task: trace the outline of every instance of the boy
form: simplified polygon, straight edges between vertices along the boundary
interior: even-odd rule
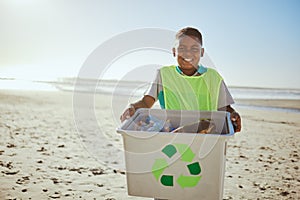
[[[234,103],[234,102],[221,76],[213,69],[207,68],[199,64],[201,58],[204,54],[203,42],[201,33],[195,28],[188,27],[180,30],[176,35],[176,41],[175,46],[172,50],[173,56],[177,58],[178,66],[170,66],[159,68],[155,81],[147,91],[142,99],[130,105],[121,116],[119,120],[123,121],[133,115],[136,110],[140,108],[151,108],[157,99],[160,103],[162,109],[185,110],[227,111],[231,113],[231,119],[235,127],[235,132],[239,132],[241,129],[241,120],[240,116],[230,105]]]

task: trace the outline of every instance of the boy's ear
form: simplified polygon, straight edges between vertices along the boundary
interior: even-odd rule
[[[174,57],[176,57],[176,49],[174,48],[172,48],[172,52]]]
[[[205,50],[203,49],[205,48],[201,48],[201,57],[203,57],[204,53]]]

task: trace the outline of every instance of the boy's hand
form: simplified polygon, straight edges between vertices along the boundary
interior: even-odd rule
[[[155,98],[151,96],[147,95],[146,95],[139,101],[129,105],[129,108],[126,109],[120,117],[121,122],[129,118],[134,114],[137,109],[142,108],[148,108],[152,107],[152,106],[155,102]]]
[[[233,111],[230,115],[231,120],[234,127],[234,131],[236,132],[240,132],[241,130],[241,118],[239,114],[235,111]]]
[[[127,119],[128,119],[135,113],[135,109],[133,105],[131,104],[129,108],[126,109],[120,117],[121,122],[122,122]]]

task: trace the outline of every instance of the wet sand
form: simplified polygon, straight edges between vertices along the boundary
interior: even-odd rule
[[[112,97],[108,95],[98,95],[95,99],[95,113],[105,139],[95,145],[89,136],[96,133],[83,134],[78,132],[78,124],[81,120],[85,123],[91,119],[85,119],[74,120],[73,93],[55,92],[17,91],[0,91],[0,199],[104,199],[108,200],[117,199],[147,199],[147,198],[127,196],[126,177],[123,172],[121,159],[122,153],[122,137],[114,131],[119,124],[118,115],[128,101],[125,97]],[[300,143],[300,113],[296,113],[249,109],[238,109],[243,119],[243,130],[232,139],[228,144],[224,191],[224,199],[299,199],[300,177],[299,165]],[[299,101],[283,101],[273,101],[272,105],[283,107],[299,108]],[[269,105],[270,101],[246,101],[251,105]],[[92,152],[91,149],[98,149]]]
[[[261,107],[265,106],[275,108],[281,108],[292,109],[296,110],[300,112],[300,100],[277,100],[273,99],[271,100],[261,99],[240,99],[236,100],[236,102],[237,104],[253,106],[257,106]]]

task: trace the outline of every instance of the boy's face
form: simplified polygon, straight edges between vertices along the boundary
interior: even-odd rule
[[[179,39],[177,47],[173,48],[173,53],[175,57],[177,54],[177,61],[179,65],[182,70],[189,70],[196,71],[194,70],[198,68],[199,61],[200,63],[200,58],[203,56],[204,50],[201,46],[201,45],[198,39],[194,37],[190,36],[183,36]]]

